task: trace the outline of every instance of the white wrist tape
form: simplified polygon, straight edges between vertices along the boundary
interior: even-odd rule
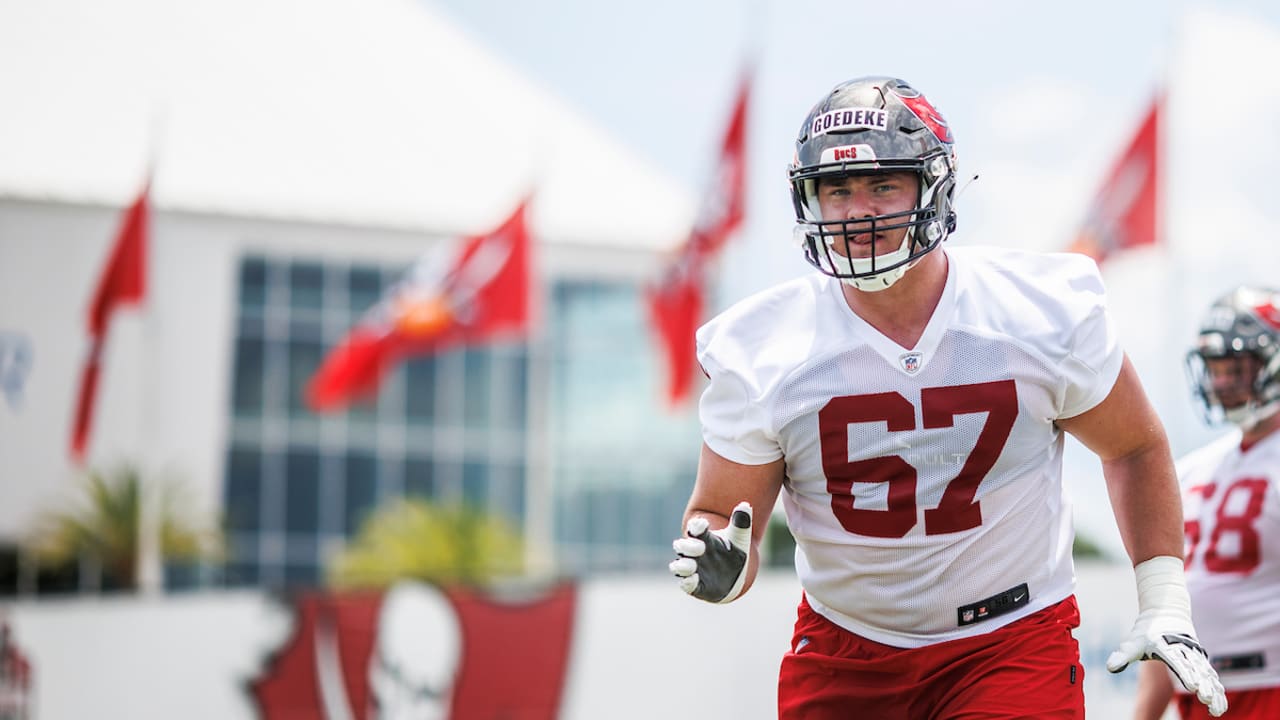
[[[1189,624],[1191,623],[1191,606],[1185,578],[1183,559],[1171,556],[1157,556],[1136,565],[1134,570],[1137,587],[1139,614],[1158,609],[1163,613],[1175,613]]]

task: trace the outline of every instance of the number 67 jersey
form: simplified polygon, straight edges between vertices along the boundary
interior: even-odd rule
[[[1105,305],[1105,291],[1094,262],[1081,255],[1028,253],[991,248],[947,247],[948,275],[942,297],[916,347],[903,349],[849,309],[838,281],[817,272],[748,297],[707,323],[698,332],[699,359],[710,380],[699,404],[705,444],[722,457],[741,464],[762,464],[785,458],[784,503],[789,527],[797,541],[796,568],[812,609],[860,636],[896,647],[916,647],[989,631],[1064,600],[1073,591],[1071,512],[1061,478],[1063,437],[1054,421],[1082,414],[1102,401],[1114,384],[1123,361]]]
[[[1239,690],[1263,687],[1280,687],[1280,485],[1280,432],[1273,432],[1247,449],[1240,448],[1240,433],[1235,432],[1185,457],[1177,464],[1183,495],[1186,573],[1198,635],[1227,690]]]

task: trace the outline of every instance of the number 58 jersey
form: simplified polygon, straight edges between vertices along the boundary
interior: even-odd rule
[[[1073,591],[1071,511],[1061,481],[1062,436],[1054,421],[1081,414],[1102,402],[1114,384],[1123,361],[1105,305],[1104,289],[1095,264],[1082,255],[1036,254],[991,248],[950,247],[946,288],[923,334],[913,349],[900,347],[853,313],[844,299],[839,281],[817,273],[765,290],[734,305],[698,330],[698,358],[710,380],[699,404],[705,444],[722,457],[741,464],[765,464],[785,457],[784,504],[788,525],[797,542],[796,569],[812,609],[851,632],[895,647],[916,647],[992,630],[1059,602]]]
[[[1233,433],[1179,460],[1178,469],[1183,494],[1186,576],[1198,635],[1227,690],[1238,690],[1265,687],[1280,687],[1280,433],[1272,433],[1245,450],[1240,447],[1240,432]]]

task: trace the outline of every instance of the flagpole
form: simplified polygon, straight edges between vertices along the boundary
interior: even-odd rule
[[[1169,209],[1174,206],[1169,202],[1173,189],[1171,184],[1177,176],[1169,167],[1176,157],[1167,150],[1172,147],[1171,138],[1176,115],[1171,112],[1176,92],[1173,81],[1180,52],[1185,12],[1180,9],[1167,31],[1169,38],[1165,45],[1164,60],[1159,81],[1159,121],[1156,135],[1157,181],[1156,204],[1156,228],[1157,246],[1164,248],[1169,270],[1164,278],[1166,303],[1171,310],[1187,304],[1187,299],[1182,291],[1184,274],[1182,257],[1174,237],[1170,234]],[[1184,306],[1180,312],[1165,313],[1164,343],[1169,366],[1167,370],[1171,386],[1179,381],[1182,370],[1177,360],[1181,357],[1179,332],[1181,319],[1187,317],[1191,309]],[[1166,429],[1175,458],[1183,453],[1186,448],[1180,448],[1183,434],[1176,429],[1185,425],[1180,417],[1175,423],[1166,422]],[[1166,414],[1173,409],[1167,407]]]
[[[137,591],[144,595],[158,595],[164,591],[164,576],[162,537],[163,529],[163,488],[160,481],[156,445],[142,439],[158,436],[153,433],[156,418],[155,393],[147,379],[159,375],[154,351],[159,344],[159,330],[156,324],[154,311],[144,302],[140,308],[141,322],[139,367],[142,371],[139,392],[138,480],[139,492],[137,555]],[[151,189],[155,181],[159,152],[166,127],[163,107],[152,111],[143,191],[150,206]],[[155,256],[154,207],[148,207],[150,229],[146,239],[145,257],[147,282],[152,298],[150,305],[155,305],[154,270],[152,260]]]
[[[529,229],[529,268],[530,328],[527,334],[527,363],[525,437],[526,448],[524,525],[525,577],[537,580],[548,579],[554,575],[556,566],[554,529],[555,521],[554,454],[550,448],[553,418],[549,400],[552,379],[549,340],[546,319],[550,302],[539,264],[538,235]],[[534,180],[524,194],[526,206],[526,227],[531,226],[534,213],[533,190],[544,163],[540,157],[534,157],[532,169]],[[535,148],[546,148],[546,143],[534,143]]]
[[[553,421],[549,401],[551,378],[550,348],[545,324],[539,323],[538,329],[529,334],[527,359],[528,367],[528,379],[526,383],[526,450],[524,528],[525,558],[525,576],[532,579],[544,579],[552,576],[555,570],[554,535],[554,488],[552,484],[554,455],[549,447],[551,435],[548,427]],[[535,283],[540,302],[547,300],[542,293],[542,283]]]

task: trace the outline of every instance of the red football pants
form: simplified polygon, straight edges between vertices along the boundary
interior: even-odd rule
[[[1048,720],[1080,720],[1084,718],[1083,672],[1078,644],[1070,631],[1079,625],[1079,612],[1074,596],[1062,602],[988,633],[912,649],[895,648],[853,634],[814,612],[802,597],[791,648],[782,661],[778,688],[779,718],[799,720],[991,720],[1021,718]]]
[[[1274,720],[1280,717],[1280,688],[1271,687],[1249,690],[1227,691],[1228,711],[1226,716],[1235,720]],[[1178,694],[1174,701],[1182,720],[1212,720],[1207,707],[1198,701],[1194,695]]]

